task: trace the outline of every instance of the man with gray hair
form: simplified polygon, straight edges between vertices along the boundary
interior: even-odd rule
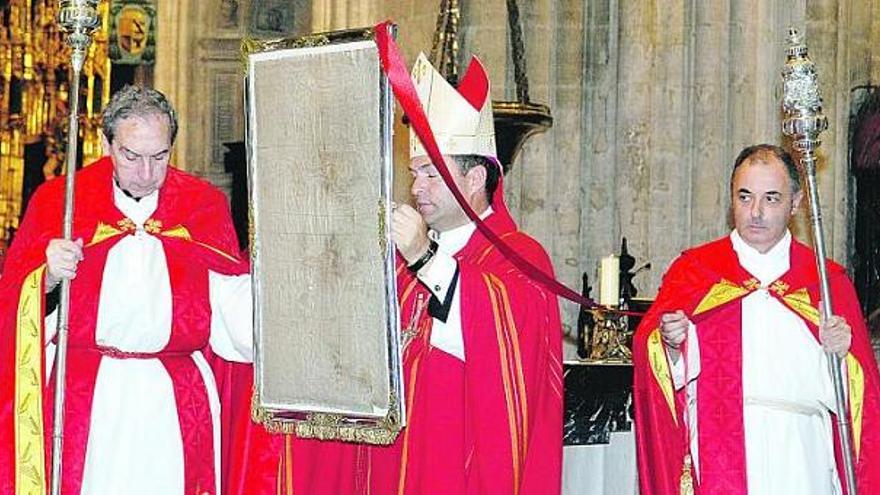
[[[684,251],[665,273],[657,298],[639,325],[633,343],[635,423],[641,492],[661,495],[687,493],[716,494],[842,494],[842,468],[834,439],[836,406],[827,353],[837,354],[843,362],[859,493],[879,493],[880,473],[877,464],[880,453],[880,376],[853,285],[840,265],[827,261],[834,315],[820,314],[819,281],[814,252],[793,238],[788,227],[804,196],[792,157],[778,145],[760,144],[744,148],[734,163],[730,183],[733,230],[727,236]]]
[[[54,377],[52,371],[58,284],[66,278],[71,282],[62,484],[64,493],[136,493],[151,494],[216,493],[219,488],[221,418],[217,385],[206,355],[247,363],[252,359],[250,288],[247,262],[240,258],[225,195],[211,185],[169,165],[177,129],[176,113],[163,94],[151,89],[127,86],[114,95],[104,112],[103,148],[106,156],[77,172],[73,240],[59,239],[65,181],[51,180],[36,191],[10,252],[0,291],[0,493],[18,493],[47,484],[48,467],[43,462],[52,456],[43,449],[53,421],[42,413],[52,409]]]

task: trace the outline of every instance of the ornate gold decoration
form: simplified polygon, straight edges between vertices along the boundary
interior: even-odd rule
[[[130,219],[126,217],[122,219],[117,222],[117,226],[124,232],[128,232],[135,231],[137,228],[136,224]]]
[[[598,364],[620,364],[632,362],[631,340],[633,333],[629,328],[628,316],[597,309],[590,309],[593,322],[592,328],[588,328],[589,336],[586,345],[588,352],[587,361]]]
[[[692,460],[690,454],[686,454],[684,458],[680,480],[680,495],[694,495],[694,488],[692,470]]]
[[[144,230],[148,233],[155,235],[161,232],[162,226],[162,221],[151,218],[146,221],[144,225]]]
[[[243,74],[247,75],[248,67],[248,58],[251,54],[284,49],[321,46],[342,41],[373,40],[373,28],[359,28],[354,29],[317,33],[295,38],[278,38],[265,40],[252,38],[243,38],[240,47],[241,59]]]
[[[7,23],[0,28],[0,238],[6,239],[18,226],[22,212],[25,145],[43,142],[46,147],[46,162],[42,171],[47,179],[56,175],[64,161],[68,106],[70,100],[68,74],[70,63],[70,49],[55,19],[58,14],[58,0],[21,0],[7,5]],[[108,54],[108,0],[101,0],[98,5],[103,25],[95,32],[82,70],[83,82],[81,96],[85,102],[79,129],[84,164],[90,163],[101,156],[101,137],[100,114],[110,97],[110,76],[111,64]]]
[[[120,13],[118,18],[119,46],[122,50],[133,55],[140,55],[144,50],[146,46],[146,35],[148,28],[151,18],[141,6],[136,6],[128,5],[123,8]]]
[[[375,445],[389,445],[393,443],[401,430],[401,422],[395,411],[398,399],[393,389],[390,393],[389,414],[377,422],[352,423],[346,420],[343,416],[330,413],[309,413],[305,419],[290,419],[276,417],[271,411],[260,406],[258,391],[255,390],[252,397],[251,415],[254,422],[261,424],[271,433],[282,434],[295,434],[301,438],[313,438],[323,440],[339,440],[347,442],[364,443]]]
[[[122,233],[123,231],[105,223],[99,222],[91,240],[88,245],[91,246],[99,243],[109,238]]]
[[[852,353],[848,353],[845,359],[847,369],[849,398],[850,418],[852,425],[853,446],[856,462],[860,457],[864,399],[865,382],[864,371],[861,365]]]
[[[818,308],[812,305],[810,295],[806,288],[802,288],[798,290],[783,296],[782,299],[791,309],[813,324],[818,325],[820,321],[820,314]]]
[[[780,297],[784,296],[789,289],[791,287],[786,283],[781,280],[777,280],[770,285],[770,290],[776,292]]]
[[[160,235],[164,237],[180,239],[191,242],[207,249],[225,258],[230,261],[237,262],[240,260],[233,254],[211,245],[194,239],[191,234],[185,226],[179,224],[166,230],[161,230],[162,225],[161,221],[150,219],[145,224],[145,230],[149,233],[156,235]]]
[[[40,330],[40,323],[43,317],[41,304],[43,287],[42,283],[45,265],[42,265],[28,275],[24,282],[20,293],[16,325],[15,378],[14,431],[15,439],[15,481],[17,494],[30,493],[36,494],[45,493],[46,480],[45,457],[45,436],[43,420],[43,409],[42,356],[43,336]]]
[[[676,414],[674,396],[674,390],[669,365],[659,329],[659,328],[652,330],[648,337],[647,344],[648,358],[652,372],[663,394],[671,413],[675,423],[678,424],[678,418]]]
[[[758,281],[754,279],[750,279],[743,282],[743,287],[737,285],[723,278],[721,281],[713,285],[698,305],[693,314],[697,315],[720,306],[743,296],[760,287]]]
[[[193,240],[189,232],[185,227],[181,225],[176,226],[168,229],[161,233],[163,236],[173,238],[178,238],[186,240]]]

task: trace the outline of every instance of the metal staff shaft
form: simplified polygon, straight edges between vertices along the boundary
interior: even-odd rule
[[[75,190],[75,179],[78,143],[78,115],[80,78],[88,47],[91,42],[91,33],[100,21],[97,11],[97,0],[62,0],[59,4],[59,24],[69,33],[67,42],[71,49],[68,136],[66,155],[66,181],[63,229],[63,239],[72,240]],[[62,460],[64,428],[64,411],[70,292],[70,280],[62,279],[61,286],[57,326],[57,343],[55,364],[56,382],[54,400],[54,413],[53,417],[51,495],[61,495]]]
[[[820,282],[820,295],[822,303],[822,314],[826,317],[833,315],[831,294],[827,271],[824,233],[816,177],[816,161],[814,151],[821,144],[817,136],[827,128],[827,119],[822,113],[822,102],[818,86],[815,66],[807,54],[807,48],[794,29],[789,29],[789,40],[788,57],[783,73],[784,86],[783,109],[784,113],[783,132],[794,139],[794,149],[798,152],[799,164],[804,175],[809,202],[815,256]],[[835,391],[837,427],[844,468],[845,481],[848,495],[857,495],[857,486],[852,445],[849,409],[841,369],[841,358],[834,353],[827,353],[830,371]]]
[[[820,295],[822,299],[822,311],[825,316],[833,315],[832,309],[831,294],[827,272],[823,225],[818,196],[818,190],[816,182],[816,170],[814,156],[810,153],[802,152],[800,162],[804,169],[810,208],[810,212],[815,255],[820,282]],[[841,358],[835,353],[828,353],[830,372],[834,387],[837,409],[837,426],[845,473],[848,494],[857,495],[857,487],[851,437],[851,428],[849,410],[841,369]]]
[[[64,278],[61,283],[57,325],[57,343],[55,365],[56,379],[55,388],[52,445],[52,495],[60,494],[62,447],[63,449],[65,386],[69,314],[70,280]],[[65,203],[63,227],[63,239],[72,240],[77,145],[78,123],[78,97],[72,97],[69,122],[68,143],[67,153]],[[71,95],[78,95],[80,70],[72,70]]]

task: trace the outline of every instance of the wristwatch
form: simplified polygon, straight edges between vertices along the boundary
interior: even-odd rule
[[[428,247],[427,251],[417,260],[413,263],[407,266],[408,270],[414,273],[418,272],[424,266],[433,258],[436,253],[438,247],[438,243],[435,240],[431,240]]]

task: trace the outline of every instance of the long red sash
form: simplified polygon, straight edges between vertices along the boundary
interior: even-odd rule
[[[599,307],[610,312],[635,315],[643,314],[601,306],[592,299],[587,298],[556,280],[555,278],[521,256],[485,224],[465,199],[456,185],[445,163],[419,99],[398,47],[390,35],[391,21],[378,24],[373,28],[383,70],[388,78],[394,94],[409,119],[412,127],[447,186],[470,220],[474,222],[478,230],[525,275],[541,284],[556,295],[563,297],[588,309]],[[503,198],[503,174],[499,174],[499,182],[493,196],[492,206],[496,213],[506,217],[510,215]]]

